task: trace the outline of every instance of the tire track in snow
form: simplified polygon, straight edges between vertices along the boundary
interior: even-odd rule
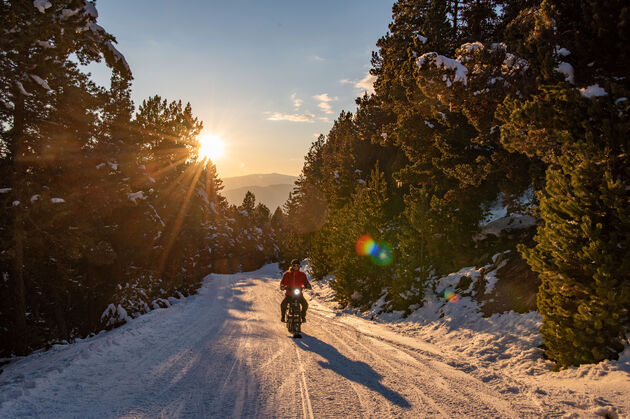
[[[301,378],[301,387],[300,387],[303,409],[303,414],[305,418],[314,419],[310,396],[308,391],[308,387],[306,381],[305,372],[303,364],[297,346],[294,346],[297,357],[299,367],[299,371]]]
[[[450,415],[442,409],[439,406],[436,402],[425,394],[422,390],[415,386],[414,389],[418,399],[433,407],[442,417],[449,417]],[[378,361],[386,365],[392,371],[399,371],[401,369],[399,368],[388,361],[382,356],[377,354],[369,348],[364,345],[361,345],[364,351],[363,354],[366,352],[370,354],[374,360]],[[356,349],[351,347],[347,340],[339,338],[337,333],[329,333],[334,339],[353,353],[360,356],[362,353]],[[346,333],[349,331],[344,331],[342,326],[342,333]],[[355,342],[358,343],[358,336]]]
[[[479,378],[478,367],[460,359],[456,361],[447,358],[445,354],[437,355],[431,352],[411,347],[403,343],[370,333],[363,333],[363,337],[389,346],[400,355],[405,354],[416,362],[435,366],[434,370],[451,372],[449,376],[444,375],[444,379],[449,379],[453,383],[463,380],[468,381],[473,387],[480,388],[479,394],[482,391],[494,401],[495,406],[503,406],[507,403],[510,407],[508,411],[518,411],[520,415],[535,417],[552,413],[549,409],[544,409],[540,399],[530,394],[515,394],[513,390],[524,386],[501,371],[491,374],[485,369],[486,373]],[[470,395],[470,386],[463,386],[462,391]],[[489,385],[489,381],[497,381],[501,383],[501,389],[497,389],[500,384]],[[508,392],[511,400],[504,400]],[[422,361],[417,357],[422,356]],[[516,382],[517,386],[512,385]],[[558,414],[563,412],[554,412]]]

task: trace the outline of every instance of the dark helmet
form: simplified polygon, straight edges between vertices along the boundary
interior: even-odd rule
[[[300,262],[299,259],[293,259],[291,262],[291,266],[296,265],[294,264],[298,264],[299,266]]]

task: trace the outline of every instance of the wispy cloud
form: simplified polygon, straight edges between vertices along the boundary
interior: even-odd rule
[[[319,101],[318,107],[324,112],[328,114],[332,114],[333,113],[332,108],[330,104],[331,101],[337,101],[338,97],[337,96],[333,97],[331,97],[326,93],[325,93],[313,96],[313,98]]]
[[[325,58],[323,58],[317,55],[314,55],[309,58],[314,61],[320,61],[318,62],[325,61]]]
[[[317,119],[321,121],[329,123],[330,122],[332,121],[327,117],[318,117]]]
[[[333,113],[332,108],[330,104],[326,102],[322,102],[317,105],[324,113],[331,114]]]
[[[287,114],[285,113],[276,112],[272,113],[268,113],[269,115],[266,120],[275,121],[281,121],[302,122],[307,122],[311,123],[314,122],[315,115],[311,114]]]
[[[368,72],[364,78],[358,81],[345,78],[338,81],[342,84],[352,84],[357,89],[362,92],[366,92],[370,94],[374,94],[374,87],[373,85],[376,80],[376,76],[372,75]]]
[[[366,92],[369,94],[373,94],[374,92],[374,81],[375,83],[377,77],[373,75],[368,72],[368,74],[354,85],[355,87],[356,88]]]
[[[291,95],[291,99],[293,100],[294,109],[297,110],[302,106],[303,102],[303,100],[299,98],[298,98],[296,93],[294,93]]]
[[[322,93],[324,94],[321,94],[313,96],[313,98],[319,101],[326,102],[334,101],[338,100],[338,97],[337,96],[333,97],[331,97],[326,93]]]

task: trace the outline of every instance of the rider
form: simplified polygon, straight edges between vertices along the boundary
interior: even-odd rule
[[[285,313],[288,305],[292,297],[290,293],[291,289],[304,287],[311,290],[312,288],[304,272],[300,271],[300,261],[294,258],[291,262],[291,267],[283,276],[280,284],[281,288],[286,288],[286,294],[284,299],[281,304],[281,321],[285,323]],[[308,303],[301,292],[299,299],[302,308],[301,312],[302,322],[306,322],[306,312],[308,308]]]

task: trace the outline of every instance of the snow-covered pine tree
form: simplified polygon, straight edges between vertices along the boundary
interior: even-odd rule
[[[38,176],[42,174],[42,163],[50,160],[60,143],[51,144],[49,135],[54,124],[61,123],[61,131],[83,118],[91,119],[95,116],[84,109],[67,107],[65,115],[58,106],[62,104],[69,105],[64,99],[75,93],[75,98],[87,98],[95,93],[79,70],[74,57],[83,64],[104,59],[109,66],[127,74],[129,69],[124,58],[113,46],[114,38],[95,22],[98,15],[93,2],[82,0],[53,1],[4,1],[0,6],[0,116],[2,151],[0,158],[0,170],[6,183],[3,188],[10,189],[8,197],[14,204],[5,222],[11,222],[7,229],[12,240],[8,243],[12,251],[2,253],[9,256],[8,282],[13,296],[10,302],[14,316],[9,326],[13,333],[10,340],[16,353],[23,353],[28,350],[29,330],[33,323],[27,323],[26,314],[28,301],[25,286],[27,261],[25,251],[33,234],[28,232],[32,225],[28,223],[31,198],[45,185]],[[84,131],[76,143],[66,145],[77,150],[86,139]],[[94,102],[87,107],[93,109]]]

